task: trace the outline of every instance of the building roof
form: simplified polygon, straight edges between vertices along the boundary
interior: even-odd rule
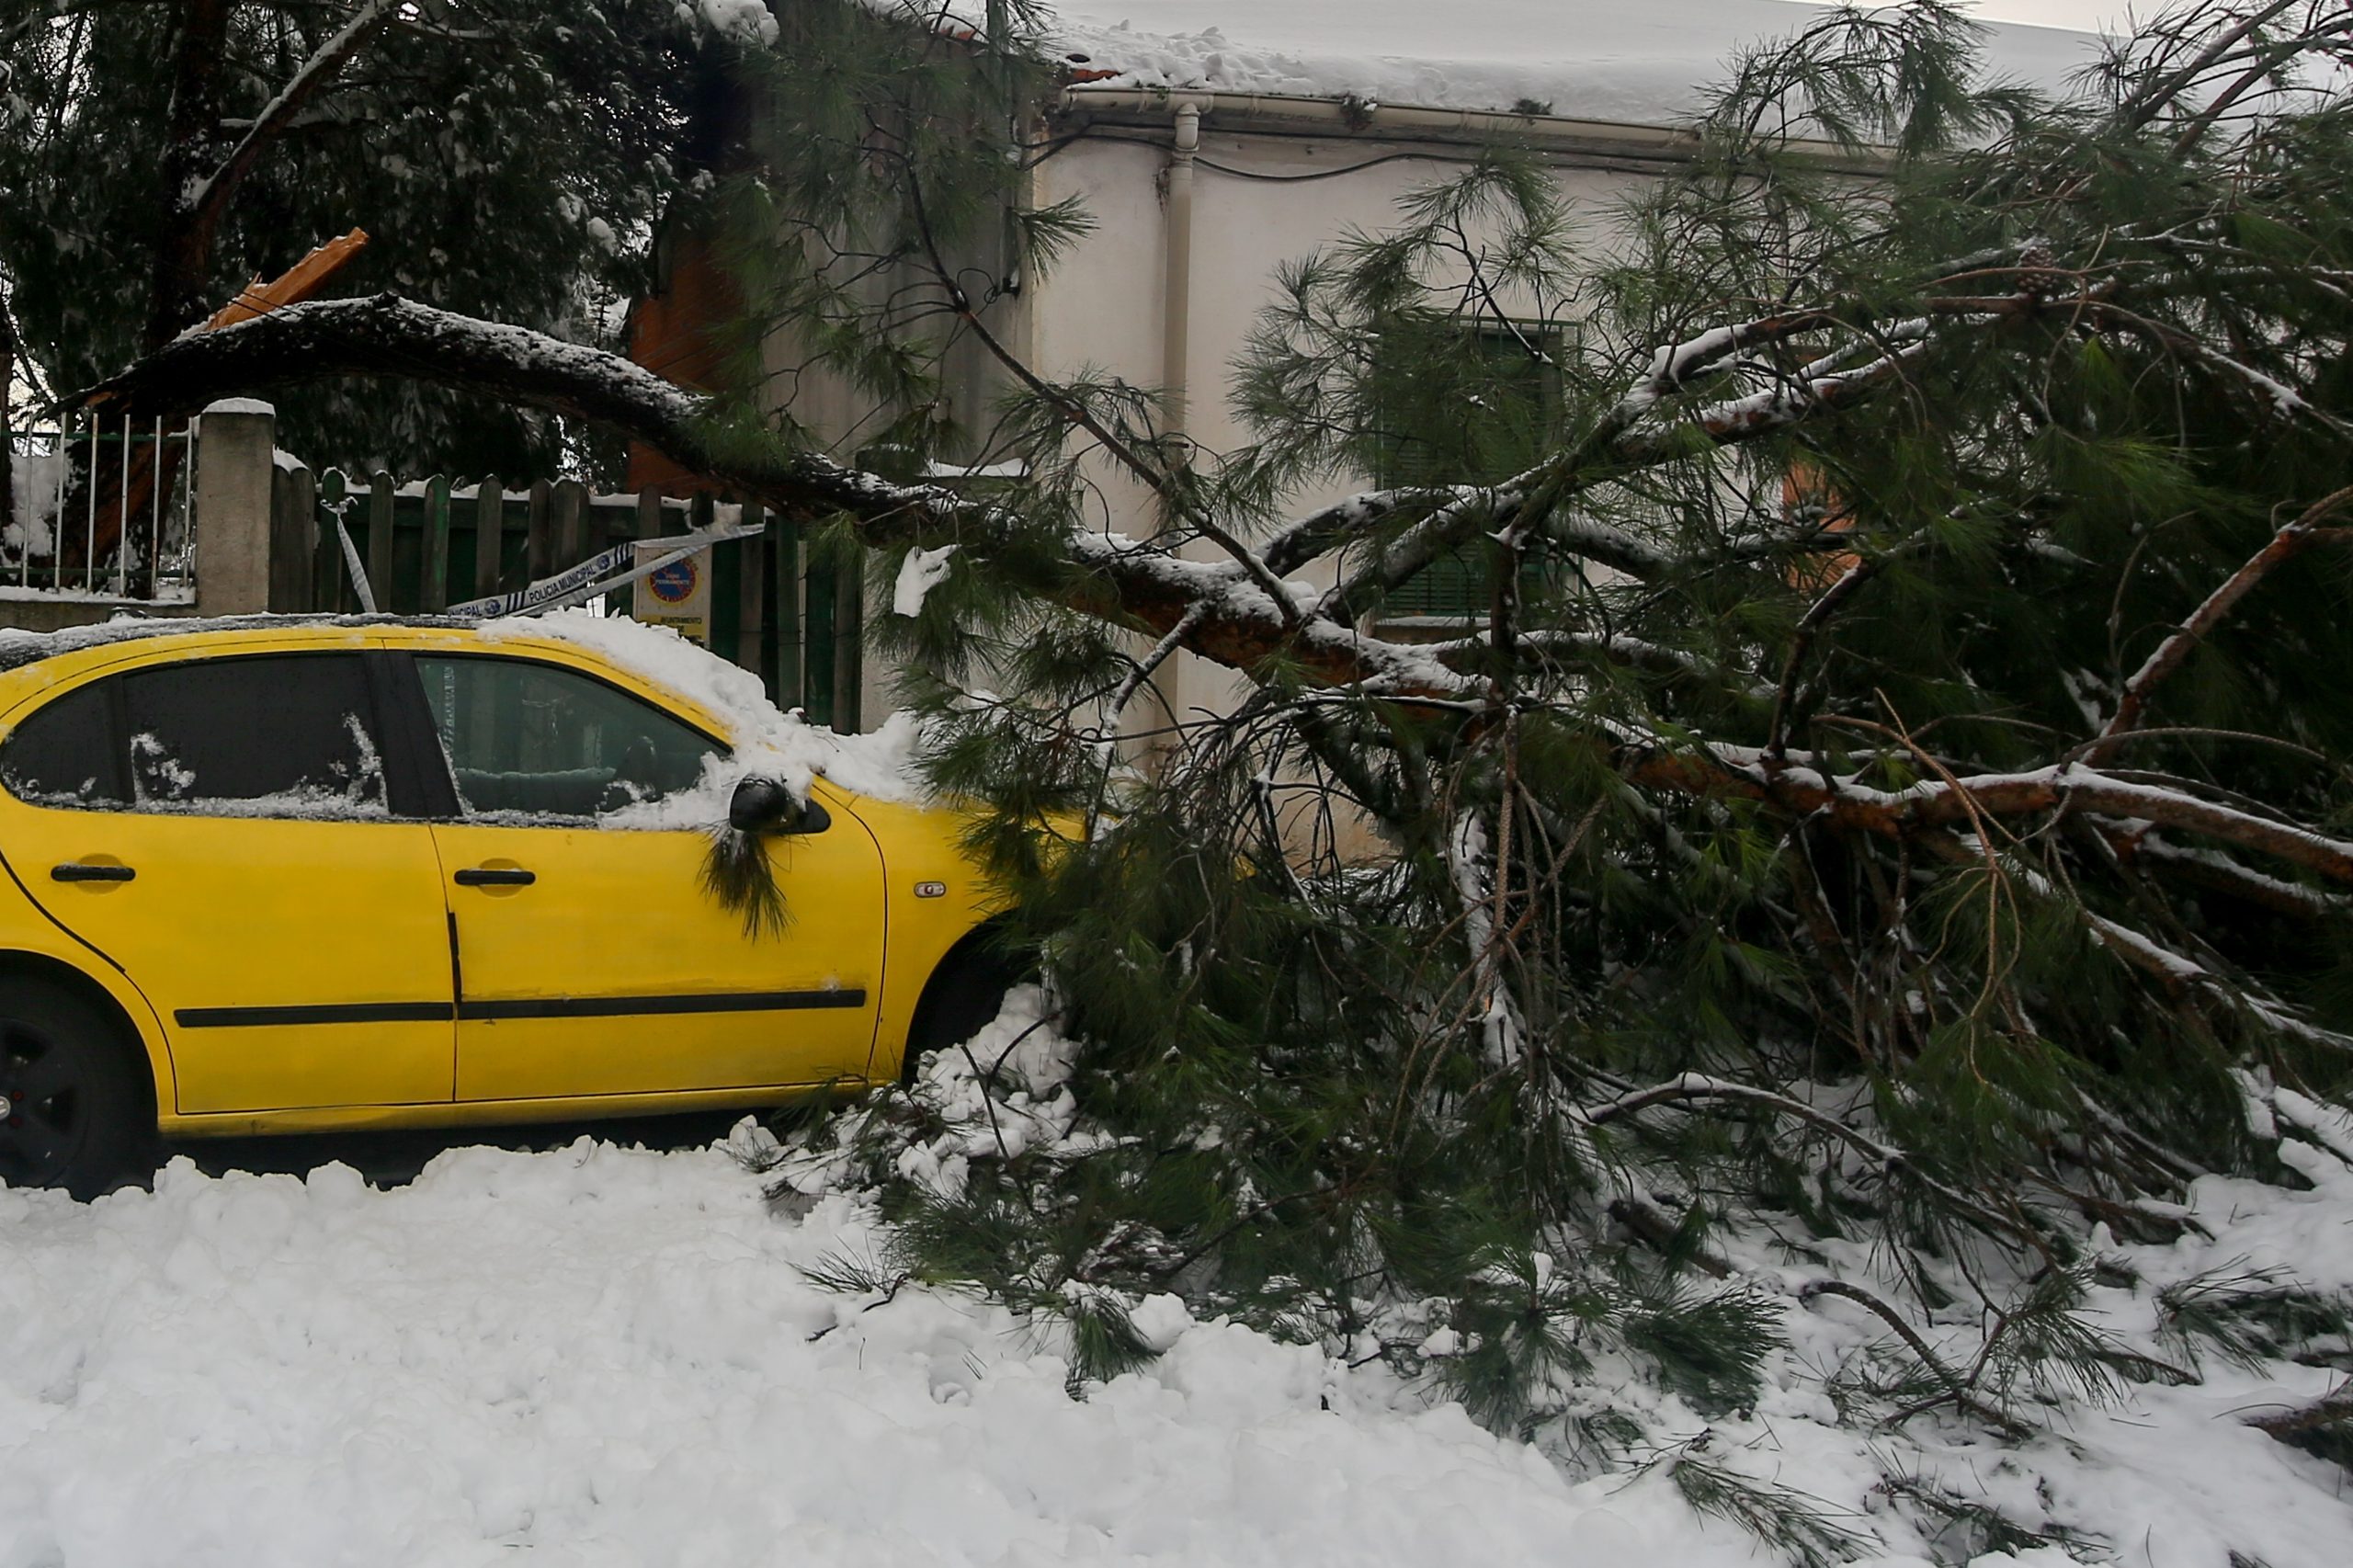
[[[1454,109],[1517,109],[1585,119],[1665,125],[1692,112],[1735,48],[1789,36],[1826,7],[1779,0],[1062,0],[1052,17],[1060,51],[1073,70],[1115,85],[1364,100]],[[2014,24],[1987,24],[1987,62],[1996,75],[2052,89],[2093,59],[2097,40],[2087,34]]]

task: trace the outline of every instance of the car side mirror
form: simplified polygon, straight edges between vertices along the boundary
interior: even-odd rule
[[[755,774],[742,778],[733,790],[729,810],[729,824],[737,832],[749,835],[812,832],[822,816],[822,809],[801,801],[779,779]]]

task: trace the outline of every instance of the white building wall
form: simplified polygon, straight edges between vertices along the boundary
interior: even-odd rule
[[[1206,461],[1251,439],[1225,402],[1229,378],[1256,319],[1275,297],[1279,267],[1354,233],[1395,227],[1401,199],[1459,173],[1476,153],[1472,148],[1359,137],[1298,136],[1219,130],[1214,111],[1205,119],[1195,169],[1189,316],[1185,370],[1189,392],[1188,432]],[[1039,166],[1034,196],[1040,205],[1077,195],[1099,226],[1068,254],[1033,292],[1031,351],[1038,369],[1051,380],[1092,367],[1147,387],[1165,385],[1162,340],[1167,275],[1165,195],[1170,131],[1132,127],[1074,142]],[[1588,244],[1606,248],[1613,209],[1648,174],[1561,158],[1553,169],[1563,197],[1589,220]],[[1172,660],[1156,685],[1171,712],[1223,708],[1242,684],[1233,673],[1187,655]],[[1146,539],[1159,527],[1155,502],[1141,486],[1105,472],[1109,528]],[[1343,475],[1296,498],[1301,512],[1368,486],[1367,477]],[[1312,569],[1301,580],[1329,582]]]

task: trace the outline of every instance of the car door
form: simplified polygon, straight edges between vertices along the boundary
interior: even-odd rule
[[[115,962],[157,1010],[171,1053],[181,1114],[446,1101],[452,1096],[454,1029],[449,937],[431,829],[391,811],[376,678],[358,650],[238,652],[233,648],[121,665],[49,698],[16,721],[0,750],[0,841],[27,892],[58,924]]]
[[[727,746],[678,714],[590,671],[542,659],[491,653],[417,652],[412,660],[429,723],[447,760],[454,810],[435,830],[459,958],[458,1098],[462,1101],[626,1095],[812,1084],[864,1073],[874,1030],[883,958],[881,853],[870,835],[847,811],[834,812],[822,830],[767,840],[790,920],[784,931],[756,936],[700,887],[712,820],[724,815]]]

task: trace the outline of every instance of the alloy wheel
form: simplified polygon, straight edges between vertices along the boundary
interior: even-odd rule
[[[0,1021],[0,1099],[7,1107],[0,1118],[0,1177],[15,1187],[53,1184],[77,1152],[85,1135],[85,1096],[77,1053],[43,1031],[16,1020]]]

